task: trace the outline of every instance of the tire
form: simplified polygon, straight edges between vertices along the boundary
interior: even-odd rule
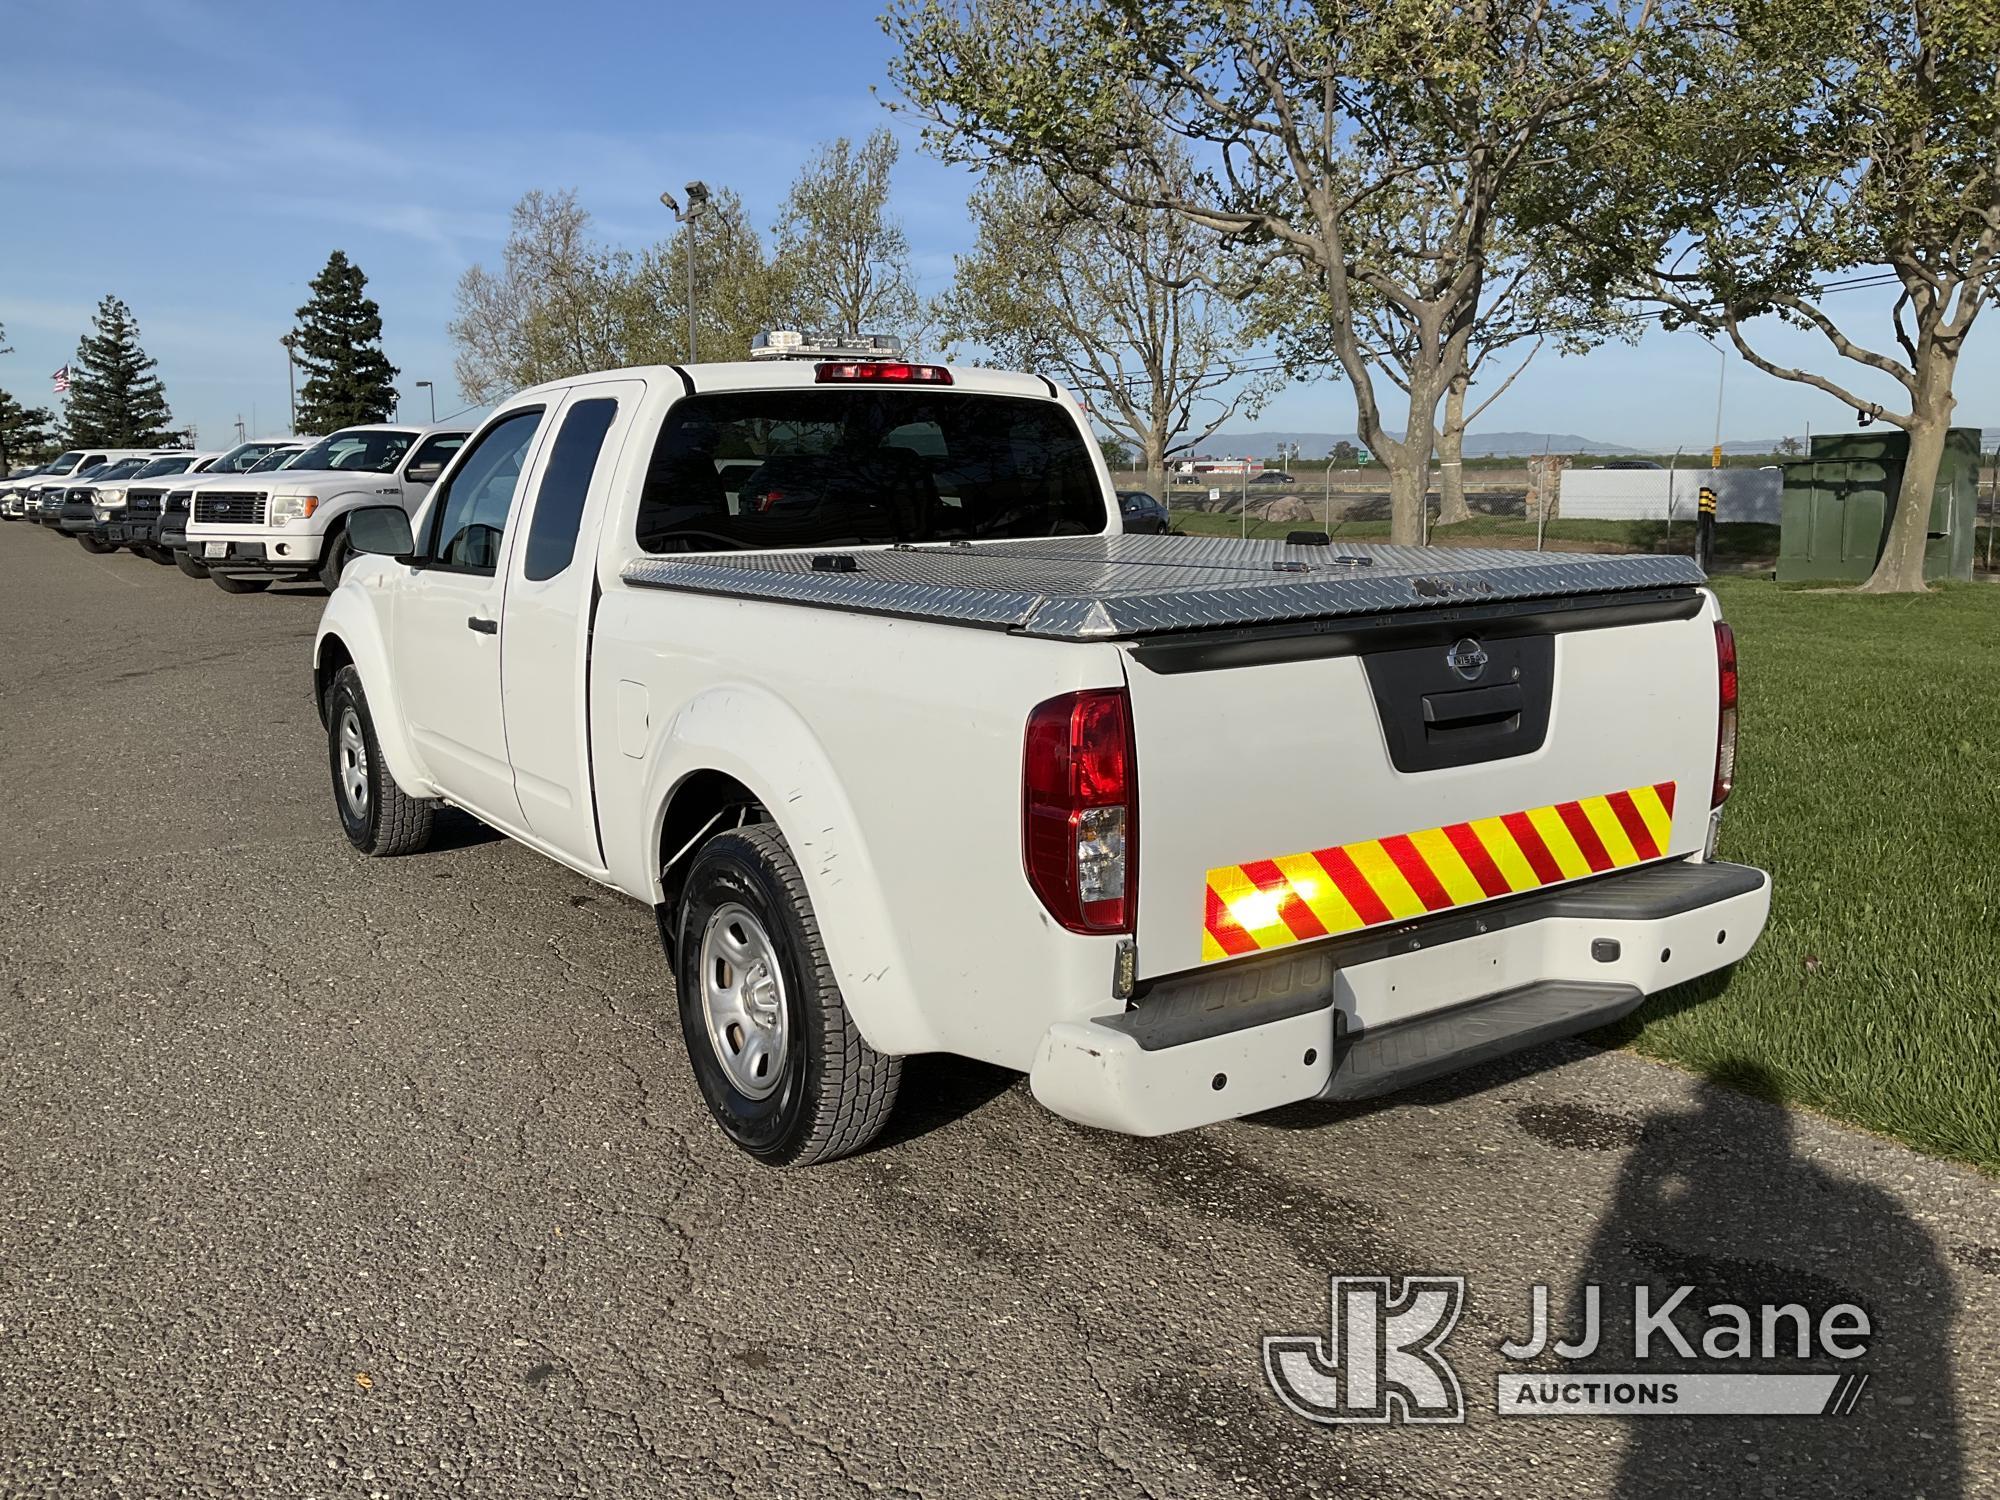
[[[862,1037],[841,997],[799,869],[776,826],[763,823],[720,834],[701,847],[689,869],[679,915],[676,986],[683,1035],[695,1079],[717,1123],[736,1145],[766,1166],[805,1166],[834,1160],[867,1146],[893,1111],[903,1060],[874,1051]]]
[[[103,555],[115,552],[119,549],[90,535],[78,535],[77,540],[84,551],[92,555]]]
[[[323,547],[323,555],[319,573],[320,582],[330,593],[338,587],[342,571],[355,554],[348,540],[343,527],[330,534]]]
[[[147,544],[134,549],[139,555],[156,564],[164,566],[172,566],[175,560],[174,555],[167,549],[155,545]]]
[[[208,568],[184,549],[173,549],[172,562],[188,577],[200,580],[205,580],[211,577]]]
[[[274,580],[243,578],[211,573],[209,577],[223,592],[231,594],[251,594],[265,591],[271,587]]]
[[[369,857],[392,857],[421,852],[431,841],[436,802],[408,796],[398,787],[382,761],[379,743],[357,669],[350,665],[340,669],[328,691],[326,716],[330,773],[336,810],[349,843]]]

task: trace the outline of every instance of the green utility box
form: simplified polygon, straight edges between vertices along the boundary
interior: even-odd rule
[[[1866,581],[1879,558],[1905,466],[1909,435],[1897,427],[1873,432],[1814,436],[1809,457],[1785,463],[1781,509],[1781,536],[1777,575],[1779,581]],[[1977,428],[1956,428],[1949,430],[1931,506],[1925,568],[1928,580],[1972,578],[1981,432]]]

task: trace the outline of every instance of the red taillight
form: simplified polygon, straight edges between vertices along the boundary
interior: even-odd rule
[[[953,383],[949,369],[938,365],[872,361],[819,363],[815,369],[817,383],[867,382],[882,383],[948,385]]]
[[[1720,807],[1733,789],[1737,743],[1739,682],[1736,647],[1732,627],[1720,621],[1714,625],[1718,673],[1718,733],[1711,807]]]
[[[1037,706],[1029,717],[1025,733],[1023,821],[1024,865],[1031,885],[1049,913],[1068,930],[1083,933],[1132,932],[1135,923],[1137,886],[1137,813],[1135,760],[1128,702],[1124,689],[1097,689],[1064,695]]]

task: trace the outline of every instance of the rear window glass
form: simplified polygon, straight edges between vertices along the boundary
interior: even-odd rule
[[[1105,531],[1107,518],[1095,470],[1076,423],[1054,403],[972,393],[811,388],[692,396],[672,406],[652,454],[636,520],[636,542],[649,553],[761,549],[1093,534]]]

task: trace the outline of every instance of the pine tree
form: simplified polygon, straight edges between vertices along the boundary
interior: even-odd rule
[[[324,434],[352,424],[387,421],[396,409],[395,368],[381,350],[382,321],[378,304],[365,295],[366,275],[338,249],[310,285],[313,296],[299,311],[293,352],[306,377],[298,399],[297,424],[300,433]]]
[[[127,304],[108,294],[100,303],[94,319],[94,331],[83,339],[71,364],[66,424],[70,440],[78,444],[128,448],[163,446],[170,438],[171,416],[154,360],[138,344],[138,326]]]
[[[57,446],[57,438],[51,429],[52,415],[47,408],[25,408],[9,393],[0,389],[0,476],[4,476],[11,468],[26,463],[38,462],[52,455]]]

